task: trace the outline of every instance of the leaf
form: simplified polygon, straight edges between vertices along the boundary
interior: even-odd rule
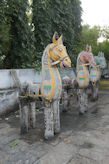
[[[19,141],[15,141],[9,146],[14,147],[18,145],[19,145]]]
[[[0,121],[2,121],[2,118],[0,118]]]
[[[39,112],[39,109],[36,109],[36,112]]]
[[[45,140],[41,139],[40,138],[40,142],[43,142]]]
[[[72,141],[68,139],[67,139],[63,141],[67,144],[68,144]]]

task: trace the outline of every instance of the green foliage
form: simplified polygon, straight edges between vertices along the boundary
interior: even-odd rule
[[[81,36],[81,40],[80,44],[77,48],[78,53],[83,50],[85,50],[87,44],[91,45],[92,47],[92,51],[94,55],[98,55],[98,52],[101,51],[103,52],[106,59],[109,60],[109,39],[108,41],[109,37],[109,27],[105,26],[107,27],[100,28],[99,26],[95,26],[91,28],[90,27],[89,25],[84,25],[82,28]],[[98,41],[100,37],[104,38],[104,41],[99,43]]]
[[[82,27],[81,40],[78,50],[81,51],[86,49],[86,46],[87,44],[92,46],[92,52],[93,50],[97,45],[98,38],[100,37],[100,27],[96,26],[95,26],[91,28],[90,27],[89,25],[85,25]]]
[[[0,68],[26,68],[35,67],[40,70],[41,66],[41,59],[43,52],[45,48],[51,41],[54,32],[57,31],[59,35],[63,34],[64,38],[64,44],[66,45],[68,53],[70,56],[73,63],[76,59],[74,55],[77,54],[77,48],[80,41],[81,23],[81,16],[82,12],[80,0],[39,0],[41,1],[35,0],[31,0],[27,1],[23,0],[1,0],[0,3]]]
[[[106,59],[107,60],[109,61],[109,41],[105,40],[107,41],[104,41],[98,44],[95,50],[94,49],[96,55],[99,51],[102,51],[103,52]]]
[[[27,8],[28,6],[27,1],[21,0],[2,0],[2,6],[0,6],[1,15],[0,16],[2,18],[0,23],[1,27],[0,32],[0,54],[2,62],[1,65],[2,68],[19,68],[25,67],[32,63],[32,56],[34,52],[35,48],[34,47],[34,38],[33,34],[31,30],[31,26],[28,25],[28,19],[26,13]]]
[[[109,40],[109,26],[104,26],[101,30],[101,36],[107,40]]]
[[[68,54],[69,54],[73,62],[73,59],[74,61],[72,53],[75,54],[76,52],[76,45],[78,44],[79,40],[79,35],[81,31],[81,13],[82,9],[81,8],[81,4],[79,0],[51,0],[43,0],[39,1],[33,0],[33,23],[35,27],[34,34],[35,32],[36,44],[36,49],[37,53],[36,60],[39,61],[39,58],[41,62],[41,58],[44,48],[50,43],[54,32],[56,31],[60,34],[59,35],[63,34],[64,38],[64,43],[67,47]]]

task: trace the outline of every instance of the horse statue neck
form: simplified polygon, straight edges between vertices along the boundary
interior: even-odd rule
[[[50,45],[48,45],[45,50],[42,57],[42,93],[44,97],[48,100],[57,99],[60,97],[62,85],[61,84],[61,80],[59,72],[55,64],[54,66],[52,65],[53,61],[50,56],[49,49],[50,49]]]
[[[94,56],[93,56],[92,52],[88,51],[83,51],[78,55],[77,62],[77,69],[78,71],[78,66],[82,64],[87,65],[96,66],[96,64],[94,60]]]
[[[56,64],[60,64],[60,67],[64,68],[65,67],[71,67],[71,61],[67,54],[66,48],[63,44],[62,37],[61,35],[58,39],[57,34],[58,33],[55,33],[52,40],[53,42],[47,46],[43,53],[42,62],[42,91],[41,91],[43,96],[46,99],[50,101],[54,99],[58,100],[61,94],[61,80],[59,72],[56,66],[58,65]]]

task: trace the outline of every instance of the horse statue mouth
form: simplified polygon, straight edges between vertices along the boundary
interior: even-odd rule
[[[71,67],[71,63],[67,63],[64,61],[63,60],[60,64],[60,66],[62,69],[66,68],[70,68]]]

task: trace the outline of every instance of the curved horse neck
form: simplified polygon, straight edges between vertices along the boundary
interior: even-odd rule
[[[50,43],[45,49],[43,53],[42,60],[42,85],[44,86],[49,84],[49,88],[51,86],[53,89],[54,87],[54,93],[55,93],[53,97],[51,95],[51,97],[55,99],[56,98],[60,96],[61,90],[61,80],[59,72],[55,64],[55,66],[52,66],[52,62],[53,62],[51,58],[50,57],[49,51],[50,45]]]
[[[88,52],[84,51],[83,51],[79,53],[77,60],[76,70],[78,73],[78,69],[79,65],[84,64],[89,62],[86,62],[82,61],[80,57],[82,57],[80,56],[84,54],[86,58],[88,54]]]
[[[50,68],[51,67],[50,62],[51,64],[49,54],[48,55],[48,50],[50,46],[50,43],[45,49],[43,53],[42,60],[42,70],[44,66],[45,67],[49,67]]]
[[[49,51],[50,45],[50,43],[45,49],[43,53],[42,60],[42,71],[48,68],[49,70],[49,67],[51,71],[53,69],[54,71],[55,69],[57,73],[57,70],[59,72],[55,64],[55,66],[52,66],[52,62],[53,62],[51,58],[50,57]],[[55,74],[54,76],[56,76]]]

